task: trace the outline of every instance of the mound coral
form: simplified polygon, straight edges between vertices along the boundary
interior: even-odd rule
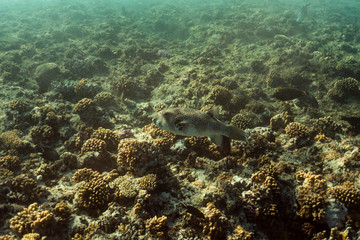
[[[38,143],[49,144],[54,143],[57,139],[58,134],[56,130],[52,127],[48,125],[44,125],[40,126],[36,126],[31,129],[29,134],[33,142],[37,144]]]
[[[229,104],[229,100],[232,98],[232,94],[227,88],[220,86],[215,86],[210,93],[209,98],[209,99],[213,100],[216,105],[220,105],[225,106],[228,104]]]
[[[89,214],[93,215],[97,215],[106,209],[108,205],[111,201],[113,197],[113,191],[110,187],[107,181],[96,172],[92,172],[92,178],[88,181],[79,183],[78,186],[78,190],[75,196],[74,203],[80,208],[86,210]],[[84,174],[88,176],[91,175],[91,172],[85,171]],[[74,177],[78,180],[80,177]]]
[[[156,174],[148,174],[138,179],[137,182],[138,188],[143,190],[152,191],[157,187],[157,178]]]
[[[42,195],[44,193],[42,188],[40,187],[36,181],[30,178],[26,175],[25,174],[21,174],[15,178],[14,179],[11,183],[11,188],[14,192],[16,196],[13,196],[18,200],[16,201],[25,202],[30,202],[37,201]]]
[[[168,131],[160,129],[161,128],[156,127],[156,125],[152,123],[152,124],[144,126],[142,130],[149,133],[154,140],[154,145],[164,150],[168,150],[170,148],[177,138],[177,136],[173,134]]]
[[[295,137],[306,139],[310,137],[310,133],[307,127],[304,125],[300,123],[296,122],[291,122],[286,126],[285,131],[288,136],[292,138],[296,138]]]
[[[84,143],[81,149],[81,154],[85,154],[84,153],[93,151],[101,153],[105,153],[106,151],[106,146],[107,146],[105,141],[95,138],[90,138]]]
[[[136,83],[127,76],[125,75],[123,75],[113,83],[114,88],[118,93],[123,94],[124,97],[128,97],[135,93],[137,89],[137,87]]]
[[[355,188],[354,184],[350,182],[347,182],[341,186],[336,186],[332,188],[330,188],[328,192],[329,192],[331,196],[335,198],[338,201],[344,204],[347,208],[352,209],[358,209],[358,208],[360,204],[360,191]]]
[[[55,215],[59,218],[59,223],[64,224],[66,224],[69,219],[71,214],[71,210],[69,206],[64,202],[62,201],[55,206],[54,211]]]
[[[33,203],[23,210],[10,220],[10,228],[17,234],[21,235],[29,233],[37,233],[41,235],[48,235],[52,233],[53,227],[55,223],[55,219],[53,213],[47,210],[44,210],[44,208],[36,203]]]
[[[116,150],[119,143],[121,139],[120,136],[113,131],[109,129],[106,129],[101,127],[92,133],[91,138],[96,139],[102,140],[106,143],[106,147],[109,151],[113,151]]]
[[[147,142],[129,138],[121,140],[118,146],[118,152],[117,159],[118,165],[127,169],[128,170],[133,170],[141,168],[145,166],[149,161],[157,156],[159,151],[158,148]]]
[[[293,121],[292,117],[286,112],[282,112],[274,116],[270,119],[270,126],[272,130],[277,131],[281,129],[285,129],[285,128],[289,123]]]
[[[342,130],[341,126],[333,121],[329,116],[326,117],[317,119],[314,123],[313,126],[313,130],[317,132],[319,134],[323,134],[328,137],[334,138],[336,133],[341,133],[342,131]]]
[[[253,128],[254,126],[254,118],[256,118],[256,116],[253,116],[255,115],[248,112],[243,112],[245,113],[239,113],[234,116],[231,120],[231,124],[241,129]]]
[[[339,102],[342,102],[347,99],[351,97],[354,97],[359,96],[360,92],[360,84],[356,79],[349,77],[344,79],[336,81],[333,87],[328,92],[328,96],[332,99]]]
[[[108,92],[99,92],[94,98],[94,103],[101,107],[108,107],[114,104],[114,96],[112,96],[112,94]]]
[[[295,178],[303,184],[299,186],[297,193],[297,200],[299,204],[299,213],[300,217],[306,220],[311,221],[317,222],[323,220],[325,216],[326,204],[326,191],[327,185],[326,187],[326,182],[321,175],[315,175],[311,173],[306,173],[302,171],[298,171]]]
[[[160,217],[154,216],[153,218],[149,219],[146,220],[146,228],[149,232],[151,236],[155,237],[158,239],[167,239],[167,218],[166,216],[162,216]]]
[[[14,156],[8,155],[6,156],[4,156],[0,157],[0,167],[5,168],[12,171],[16,170],[20,168],[20,161],[18,156]]]

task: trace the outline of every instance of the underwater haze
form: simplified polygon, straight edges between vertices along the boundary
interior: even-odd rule
[[[104,239],[265,240],[360,239],[360,0],[163,0],[24,0],[0,0],[0,240],[23,239],[73,240]]]

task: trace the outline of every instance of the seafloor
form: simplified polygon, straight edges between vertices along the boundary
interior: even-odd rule
[[[0,3],[0,122],[0,239],[212,239],[339,239],[360,239],[360,137],[359,133],[360,101],[360,1],[313,1],[292,3],[285,1],[134,1],[122,6],[106,1],[63,1],[31,1]],[[215,106],[220,106],[220,120],[246,130],[248,142],[232,141],[231,153],[226,155],[206,138],[176,136],[160,129],[151,123],[151,114],[167,107],[186,107],[208,110]],[[305,90],[319,102],[299,100],[280,101],[271,97],[276,88],[285,86]],[[296,21],[299,10],[309,2],[308,15],[301,21]],[[352,121],[343,121],[352,116]]]

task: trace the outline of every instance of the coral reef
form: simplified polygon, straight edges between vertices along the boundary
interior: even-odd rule
[[[339,102],[344,102],[345,100],[350,98],[359,96],[360,92],[360,86],[359,82],[355,79],[351,77],[350,77],[336,81],[333,87],[328,92],[328,96],[332,99]]]
[[[91,178],[87,181],[83,181],[77,184],[77,188],[78,190],[75,196],[74,201],[75,205],[82,209],[86,210],[89,214],[94,215],[98,215],[106,209],[108,205],[111,201],[113,197],[113,191],[110,187],[106,179],[105,179],[96,172],[93,172]],[[80,178],[74,174],[73,178],[77,179],[81,179],[85,177],[88,171],[84,171],[85,175]]]
[[[152,236],[158,239],[167,239],[167,232],[166,234],[167,228],[167,217],[165,216],[158,217],[156,216],[152,218],[147,220],[146,221],[146,228]]]
[[[158,148],[149,143],[145,141],[141,141],[134,139],[128,138],[120,141],[118,147],[117,162],[119,166],[132,171],[136,170],[140,170],[140,168],[145,168],[146,164],[155,159],[158,154]]]
[[[270,119],[270,126],[272,130],[277,131],[283,129],[285,129],[288,124],[293,121],[292,117],[286,112],[282,112],[274,116]]]
[[[360,157],[359,110],[360,82],[359,27],[355,24],[359,18],[360,1],[338,1],[310,1],[299,5],[279,4],[274,1],[209,1],[187,5],[180,1],[163,1],[155,5],[151,1],[94,1],[90,4],[62,1],[45,1],[19,6],[13,1],[0,1],[0,190],[0,239],[72,239],[76,240],[99,239],[225,239],[229,240],[288,239],[296,240],[319,239],[360,239],[360,217],[359,211]],[[211,142],[215,128],[199,136],[177,136],[151,123],[153,113],[168,108],[194,108],[221,115],[215,117],[225,124],[242,128],[247,141],[231,140],[227,151]],[[281,87],[295,88],[308,94],[292,100],[278,101],[273,100],[274,89]],[[175,127],[179,128],[179,123],[186,124],[180,115],[175,121]],[[305,9],[309,11],[298,21],[297,16]],[[202,128],[200,120],[195,126]]]
[[[325,216],[326,202],[327,199],[326,192],[327,189],[326,182],[321,175],[315,175],[310,173],[306,173],[302,171],[298,171],[296,174],[296,179],[302,183],[298,188],[297,193],[297,200],[299,203],[299,216],[304,219],[311,221],[318,222],[323,220]]]
[[[314,123],[313,126],[313,130],[317,132],[319,134],[323,134],[328,137],[333,138],[335,138],[335,135],[341,133],[342,133],[342,129],[340,125],[334,122],[329,116],[326,117],[317,119]]]
[[[106,129],[101,127],[96,130],[95,130],[91,136],[91,138],[96,139],[102,140],[106,143],[106,147],[109,151],[113,151],[116,150],[119,143],[121,139],[121,136],[113,131],[109,129]]]
[[[296,122],[291,122],[286,126],[285,131],[288,136],[292,138],[296,137],[305,139],[310,137],[310,133],[307,127],[304,125],[300,123]]]
[[[105,153],[107,145],[105,141],[100,139],[95,138],[91,138],[87,140],[86,141],[83,145],[81,149],[81,154],[85,154],[84,153],[93,151],[101,153]]]
[[[37,233],[41,235],[47,235],[51,236],[54,229],[54,225],[56,221],[55,222],[54,214],[49,211],[44,209],[36,203],[33,203],[23,210],[10,220],[10,227],[15,233],[19,235],[23,235],[29,233]]]
[[[249,112],[242,112],[244,113],[239,113],[234,116],[231,120],[231,124],[241,129],[253,128],[254,126],[254,119],[256,118],[255,114],[253,114]]]
[[[346,182],[341,186],[337,186],[333,187],[328,190],[329,194],[338,201],[342,203],[348,208],[351,210],[357,210],[358,207],[360,203],[360,192],[359,190],[355,188],[354,184],[350,182]]]

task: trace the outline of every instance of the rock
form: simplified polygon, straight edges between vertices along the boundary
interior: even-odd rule
[[[58,80],[60,76],[60,71],[58,65],[54,63],[46,63],[39,65],[36,69],[34,74],[34,78],[36,81],[39,87],[39,92],[43,92],[47,91],[52,81]]]

